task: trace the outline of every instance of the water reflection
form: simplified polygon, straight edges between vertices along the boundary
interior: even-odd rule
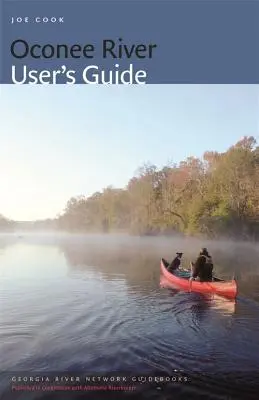
[[[103,239],[98,242],[92,238],[83,240],[78,242],[64,241],[59,243],[60,250],[62,251],[72,271],[79,270],[83,273],[89,266],[103,274],[104,279],[124,278],[129,286],[136,286],[140,289],[146,287],[155,287],[159,281],[159,267],[161,255],[171,260],[177,250],[185,250],[186,241],[182,239],[177,239],[173,241],[152,238],[146,238],[142,239],[136,238],[115,238],[109,237],[109,241]],[[225,279],[231,279],[233,275],[237,276],[239,293],[259,300],[259,249],[255,246],[247,248],[248,245],[223,244],[213,242],[209,245],[215,261],[215,274]],[[183,266],[187,267],[190,261],[197,256],[198,242],[193,251],[194,245],[187,247],[184,255]]]
[[[248,371],[259,370],[258,353],[259,312],[258,305],[252,299],[251,289],[257,273],[257,261],[247,268],[242,284],[251,299],[240,296],[237,303],[220,297],[186,292],[171,287],[161,288],[160,257],[172,258],[176,250],[189,248],[183,240],[174,242],[168,239],[84,236],[56,237],[47,235],[43,237],[28,236],[14,246],[7,247],[0,259],[0,265],[2,289],[0,293],[1,313],[0,339],[3,350],[0,355],[2,368],[6,370],[37,371],[59,370],[92,372],[121,371],[133,371],[137,373],[161,371],[171,374],[174,368],[200,372],[197,380],[184,388],[179,389],[178,394],[184,392],[190,398],[194,398],[195,392],[206,396],[217,391],[222,398],[228,389],[221,389],[216,375],[241,368]],[[221,260],[221,274],[229,275],[233,254],[222,245],[223,250],[218,259],[216,249],[214,258]],[[186,264],[195,256],[198,246],[196,241],[185,257]],[[164,398],[177,398],[175,388],[166,393]],[[144,388],[141,392],[142,398],[147,392],[147,398],[152,398],[155,393]],[[214,375],[210,382],[201,375],[208,372]],[[249,281],[248,276],[253,271],[254,280]],[[232,389],[235,385],[227,383]]]
[[[102,278],[108,280],[113,281],[116,279],[124,279],[128,286],[134,287],[137,290],[144,292],[149,288],[157,288],[159,280],[159,259],[155,257],[148,251],[144,251],[134,246],[123,246],[101,247],[96,244],[89,247],[84,245],[74,246],[71,244],[62,245],[62,251],[71,269],[71,274],[75,274],[75,271],[81,275],[87,274],[89,270],[94,271],[101,274]]]
[[[214,310],[218,310],[222,312],[226,315],[231,315],[235,313],[236,305],[236,300],[233,300],[222,297],[215,294],[209,294],[190,292],[189,297],[191,302],[193,299],[200,300],[200,304],[197,306],[199,310],[203,310],[209,307],[213,308]],[[176,286],[171,283],[161,274],[160,277],[160,287],[170,289],[172,297],[180,290]]]

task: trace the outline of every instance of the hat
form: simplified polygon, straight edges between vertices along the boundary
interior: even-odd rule
[[[210,256],[209,255],[207,248],[202,248],[200,252],[200,255]]]

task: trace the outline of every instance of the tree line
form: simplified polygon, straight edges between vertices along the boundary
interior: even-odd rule
[[[5,217],[1,214],[0,215],[0,231],[5,232],[13,231],[15,223],[9,219]]]
[[[208,151],[204,153],[202,158],[190,157],[180,163],[166,165],[160,169],[151,164],[144,164],[130,180],[124,189],[109,186],[89,197],[84,196],[72,197],[67,203],[65,210],[56,220],[56,225],[58,229],[70,231],[93,232],[91,231],[106,232],[123,231],[139,235],[151,235],[173,233],[184,235],[198,235],[214,238],[225,236],[234,238],[251,239],[257,240],[259,236],[259,148],[253,136],[243,138],[224,152]]]

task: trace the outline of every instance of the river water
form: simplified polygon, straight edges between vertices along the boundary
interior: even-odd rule
[[[171,238],[142,238],[117,235],[78,235],[28,234],[0,235],[0,261],[1,307],[0,336],[1,399],[64,399],[71,398],[104,399],[108,398],[187,399],[192,398],[203,399],[258,399],[259,375],[259,245],[227,242],[202,242],[193,239]],[[236,301],[190,293],[160,287],[160,257],[171,259],[176,251],[184,251],[184,264],[188,264],[197,254],[201,246],[206,246],[213,256],[216,274],[228,280],[235,273],[238,280],[239,293]],[[17,381],[20,377],[51,376],[74,376],[84,380],[86,376],[127,376],[131,383],[131,389],[123,392],[121,386],[116,391],[90,390],[82,392],[39,391],[18,390]],[[153,378],[165,375],[170,377],[171,383],[159,382]],[[132,376],[153,381],[138,383],[132,384]],[[26,384],[21,380],[20,387]]]

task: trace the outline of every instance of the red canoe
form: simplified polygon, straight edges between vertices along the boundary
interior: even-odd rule
[[[164,277],[168,282],[185,290],[206,293],[212,293],[233,299],[237,297],[237,284],[235,280],[227,281],[221,280],[217,278],[212,282],[207,282],[191,281],[187,278],[177,276],[167,270],[166,266],[168,266],[168,262],[161,258],[161,272]]]

